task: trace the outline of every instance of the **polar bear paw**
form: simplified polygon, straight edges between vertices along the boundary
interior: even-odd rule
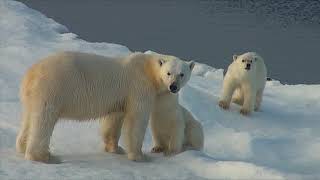
[[[49,163],[50,155],[50,153],[49,152],[39,153],[29,153],[31,152],[25,154],[25,159],[33,161],[36,161],[45,163]]]
[[[164,155],[167,156],[173,156],[180,153],[182,151],[176,150],[166,150],[168,151],[164,151]]]
[[[120,146],[113,147],[107,146],[105,146],[105,151],[110,153],[121,154],[125,154],[125,150]]]
[[[145,155],[142,153],[128,153],[127,155],[129,160],[135,161],[138,162],[144,162],[149,161],[149,158]]]
[[[167,156],[172,156],[180,153],[184,150],[182,148],[184,147],[176,147],[172,148],[172,147],[164,151],[164,155]]]
[[[221,108],[227,110],[225,109],[229,109],[229,104],[225,101],[221,100],[220,102],[219,100],[219,105]]]
[[[251,113],[250,110],[243,108],[241,108],[240,113],[241,114],[245,116],[251,115],[249,114]]]
[[[156,146],[152,148],[151,151],[153,153],[160,153],[164,151],[164,148],[160,146]]]

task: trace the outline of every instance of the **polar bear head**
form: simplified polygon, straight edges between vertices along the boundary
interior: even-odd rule
[[[144,53],[146,54],[150,54],[157,57],[158,59],[158,63],[160,67],[159,73],[160,79],[164,87],[165,91],[166,91],[173,93],[177,93],[189,80],[191,75],[191,73],[195,64],[193,61],[187,62],[176,57],[175,56],[160,54],[150,51],[148,51]]]
[[[160,70],[160,76],[162,81],[166,86],[168,90],[172,93],[176,93],[189,81],[192,70],[195,64],[193,61],[187,62],[184,61],[178,58],[172,58],[170,59],[162,57],[159,61],[161,67]]]
[[[258,54],[257,54],[254,52],[248,52],[241,55],[233,55],[233,61],[238,65],[236,66],[241,68],[239,69],[242,69],[248,72],[253,71],[256,69],[256,65],[258,60],[260,59]]]

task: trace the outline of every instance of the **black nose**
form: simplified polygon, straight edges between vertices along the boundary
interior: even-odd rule
[[[176,84],[171,84],[169,87],[170,91],[174,93],[175,93],[179,90],[178,89]]]
[[[248,70],[250,70],[251,64],[246,64],[246,65],[245,69]]]

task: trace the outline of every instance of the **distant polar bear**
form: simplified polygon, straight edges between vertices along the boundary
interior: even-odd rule
[[[125,142],[128,159],[138,161],[143,161],[144,159],[141,149],[148,121],[156,96],[171,91],[179,92],[179,87],[166,79],[168,79],[167,71],[163,69],[163,61],[156,56],[148,55],[141,53],[134,53],[125,57],[113,58],[86,53],[74,52],[63,52],[47,57],[31,67],[25,75],[22,81],[20,92],[20,96],[23,108],[22,125],[19,133],[17,137],[16,146],[18,152],[25,153],[25,158],[31,160],[48,162],[50,157],[49,148],[50,139],[56,122],[61,118],[80,120],[96,119],[110,116],[110,120],[117,120],[123,117],[123,126],[125,137]],[[114,121],[112,128],[116,129],[122,121]]]
[[[155,153],[163,152],[167,155],[179,153],[187,148],[195,149],[196,150],[200,150],[203,148],[204,140],[203,130],[201,125],[198,121],[197,122],[189,111],[179,104],[179,99],[178,101],[179,94],[168,93],[159,94],[156,99],[154,109],[151,114],[150,125],[152,133],[154,146],[151,151]],[[149,52],[149,53],[160,56],[161,58],[168,62],[164,65],[167,70],[170,75],[171,79],[170,81],[174,84],[181,84],[180,86],[185,85],[189,80],[195,63],[191,63],[188,68],[181,66],[176,66],[172,65],[176,61],[183,61],[174,56],[158,54],[153,52]]]
[[[224,109],[228,109],[231,101],[243,106],[240,111],[241,114],[246,115],[250,114],[253,110],[258,111],[260,107],[262,101],[262,97],[266,82],[266,78],[267,72],[266,67],[264,61],[261,56],[254,52],[248,52],[241,55],[233,55],[233,62],[229,66],[226,74],[224,78],[223,86],[222,95],[219,102],[219,106]]]
[[[151,152],[160,152],[165,151],[166,154],[174,154],[182,151],[183,145],[196,149],[202,149],[203,145],[203,133],[201,124],[195,120],[189,112],[178,103],[178,96],[177,92],[188,82],[192,70],[194,66],[194,62],[186,62],[176,57],[167,55],[163,55],[149,51],[147,53],[159,57],[163,62],[162,72],[163,76],[161,76],[165,84],[171,84],[168,91],[158,94],[155,100],[150,119],[150,125],[152,132],[154,144],[155,144]],[[121,122],[117,119],[121,119],[121,114],[113,116],[107,116],[107,120],[102,120],[101,132],[105,142],[105,150],[108,152],[117,153],[121,153],[123,152],[122,148],[118,146],[118,141],[121,134],[121,124],[117,124],[116,129],[113,122]]]

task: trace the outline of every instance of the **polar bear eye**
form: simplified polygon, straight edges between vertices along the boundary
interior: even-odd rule
[[[242,62],[245,62],[245,60],[242,60]]]
[[[172,73],[168,72],[167,75],[170,76],[171,74]]]
[[[181,72],[180,77],[184,77],[184,74],[182,73]]]

